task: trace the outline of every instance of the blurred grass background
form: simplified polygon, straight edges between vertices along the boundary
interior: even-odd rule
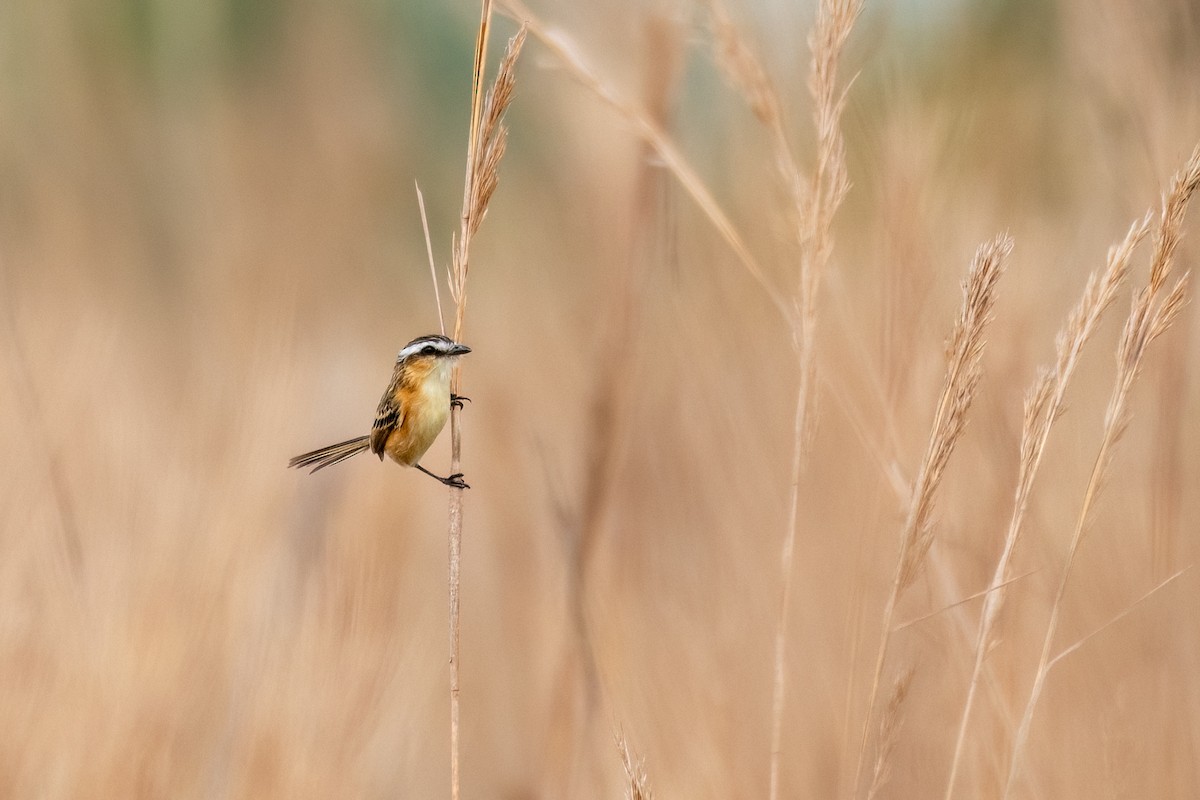
[[[10,1],[0,12],[0,576],[0,797],[441,797],[448,790],[445,491],[425,477],[363,458],[312,477],[284,469],[288,456],[365,432],[399,346],[438,327],[412,181],[425,191],[438,264],[445,265],[460,204],[476,6],[471,3],[100,0]],[[464,454],[468,482],[463,584],[463,789],[468,798],[620,797],[621,768],[612,733],[622,727],[660,797],[752,797],[766,794],[771,663],[796,376],[787,330],[708,224],[619,119],[531,41],[522,59],[500,189],[471,255]],[[924,447],[963,272],[977,243],[1007,229],[1016,241],[985,355],[985,381],[941,498],[932,564],[899,616],[912,619],[984,589],[998,554],[1015,477],[1022,394],[1104,251],[1151,205],[1200,132],[1200,7],[1189,0],[911,0],[868,7],[850,40],[847,130],[852,191],[837,221],[834,263],[821,299],[819,423],[803,484],[783,766],[785,797],[846,794],[903,508],[896,485],[911,479]],[[1190,571],[1055,667],[1035,721],[1022,791],[1040,797],[1188,797],[1200,794],[1200,639],[1194,621],[1200,574]],[[715,66],[704,8],[683,1],[538,4],[612,87],[654,108],[775,276],[791,275],[785,209],[764,133]],[[1134,398],[1134,417],[1068,589],[1061,647],[1097,629],[1199,553],[1196,325],[1189,309],[1152,354]],[[1121,297],[1087,355],[1035,491],[1013,591],[991,667],[1001,690],[974,713],[961,796],[994,796],[1006,769],[1010,729],[1023,707],[1054,587],[1096,449],[1126,297]],[[977,600],[898,633],[886,676],[915,668],[887,796],[928,797],[943,787],[970,667]],[[766,0],[732,9],[778,86],[801,153],[811,135],[806,82],[811,6]],[[449,461],[443,440],[425,460],[437,472]],[[1179,264],[1195,264],[1194,220]]]

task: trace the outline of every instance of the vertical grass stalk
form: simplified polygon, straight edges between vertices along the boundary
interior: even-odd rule
[[[1184,168],[1173,178],[1170,190],[1163,201],[1155,236],[1148,284],[1133,295],[1130,312],[1118,345],[1116,377],[1104,419],[1102,439],[1087,486],[1055,594],[1030,694],[1013,742],[1004,797],[1008,797],[1015,787],[1024,746],[1028,739],[1034,713],[1053,662],[1051,653],[1074,560],[1087,529],[1092,509],[1111,461],[1114,448],[1124,434],[1129,421],[1129,396],[1140,371],[1146,348],[1168,329],[1184,306],[1189,275],[1185,274],[1167,287],[1187,205],[1200,184],[1200,146],[1196,147]]]
[[[1110,249],[1104,273],[1093,273],[1087,281],[1083,296],[1056,339],[1056,363],[1053,370],[1042,371],[1026,394],[1017,483],[1011,514],[1001,554],[988,589],[985,594],[976,637],[972,672],[958,730],[945,796],[949,800],[953,795],[964,749],[966,732],[982,674],[984,662],[993,642],[993,628],[1004,602],[1006,585],[1011,582],[1012,557],[1021,533],[1032,487],[1040,466],[1053,424],[1065,410],[1065,395],[1083,348],[1094,332],[1105,310],[1110,306],[1127,275],[1133,251],[1149,231],[1151,216],[1147,216],[1132,225],[1123,241]]]
[[[491,0],[484,0],[473,69],[471,122],[460,229],[453,242],[449,284],[455,307],[454,339],[461,342],[464,332],[467,280],[469,269],[469,246],[485,215],[491,198],[498,184],[498,169],[506,148],[507,130],[502,120],[514,94],[516,62],[525,38],[524,26],[509,42],[495,80],[485,99],[481,91],[491,13]],[[451,486],[449,494],[448,527],[448,555],[451,780],[451,800],[459,799],[460,757],[459,677],[461,541],[463,518],[463,489]],[[451,473],[460,472],[462,437],[459,408],[451,407]],[[455,367],[450,390],[458,394],[460,382],[460,367]]]
[[[751,48],[747,46],[719,0],[712,0],[710,7],[718,63],[743,95],[753,113],[769,132],[777,171],[792,202],[793,227],[799,259],[794,295],[786,315],[797,357],[799,376],[793,424],[789,514],[780,555],[781,587],[774,640],[769,768],[769,799],[775,800],[779,797],[782,728],[786,702],[787,647],[799,510],[799,488],[813,420],[818,299],[822,276],[830,261],[833,247],[832,222],[849,189],[844,140],[840,126],[845,96],[838,83],[838,65],[850,33],[863,5],[859,0],[822,0],[809,41],[811,57],[809,83],[817,141],[816,164],[806,181],[787,137],[779,94]]]
[[[933,541],[932,515],[937,493],[944,471],[965,427],[967,414],[982,373],[981,359],[986,327],[991,319],[997,281],[1013,245],[1009,236],[1002,235],[977,249],[963,288],[963,303],[948,346],[949,361],[935,413],[928,444],[913,486],[903,528],[892,587],[884,607],[879,646],[876,658],[855,773],[855,795],[862,778],[870,730],[884,667],[890,646],[895,609],[902,595],[916,581]]]

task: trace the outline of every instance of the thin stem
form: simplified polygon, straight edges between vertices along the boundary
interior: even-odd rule
[[[1200,186],[1200,146],[1196,147],[1183,169],[1173,177],[1171,189],[1164,198],[1155,237],[1148,284],[1134,294],[1132,305],[1117,350],[1117,368],[1114,385],[1105,416],[1101,444],[1096,457],[1054,599],[1031,692],[1014,739],[1004,797],[1009,797],[1015,785],[1023,749],[1028,739],[1033,717],[1052,663],[1050,653],[1061,615],[1064,596],[1077,552],[1087,527],[1090,513],[1111,460],[1112,450],[1123,435],[1129,420],[1128,404],[1132,388],[1139,374],[1146,347],[1168,329],[1184,305],[1189,276],[1185,273],[1168,290],[1167,281],[1172,269],[1174,252],[1180,239],[1182,222],[1190,199]]]
[[[799,486],[803,462],[804,441],[808,403],[808,372],[801,374],[801,383],[798,390],[794,426],[793,454],[791,469],[791,487],[792,493],[787,530],[781,556],[781,568],[783,575],[783,586],[777,618],[774,661],[769,798],[773,800],[779,796],[779,770],[783,714],[786,697],[786,643],[793,582],[792,577],[799,502]]]
[[[482,0],[481,20],[478,32],[472,74],[472,100],[460,234],[453,256],[453,280],[456,305],[454,341],[462,341],[466,298],[465,294],[469,246],[471,235],[479,141],[479,129],[483,97],[482,84],[491,14],[491,0]],[[448,527],[448,563],[450,735],[451,800],[460,800],[460,694],[459,671],[460,639],[460,592],[463,489],[451,486],[449,490]],[[460,408],[451,406],[451,475],[461,470],[461,437]],[[456,367],[452,376],[451,393],[458,394],[461,368]]]
[[[418,183],[413,181],[418,199],[430,270],[434,289],[439,320],[440,332],[444,337],[446,329],[440,296],[439,282],[437,277],[433,254],[424,199]]]
[[[767,277],[762,267],[751,253],[737,229],[699,176],[660,125],[643,110],[606,85],[581,59],[573,42],[561,32],[552,29],[542,22],[519,0],[499,0],[502,11],[527,25],[528,29],[568,70],[575,79],[618,112],[654,150],[666,169],[673,175],[733,251],[744,268],[760,286],[785,321],[794,322],[796,312],[786,297]]]
[[[449,498],[448,556],[449,560],[449,648],[451,771],[451,800],[459,800],[460,751],[459,657],[460,645],[460,581],[463,493],[462,488],[450,487]],[[458,407],[453,407],[451,411],[451,440],[452,444],[451,473],[459,472],[461,460],[461,428]],[[458,374],[456,370],[453,383],[457,389]],[[461,331],[455,330],[455,340],[457,341]]]
[[[1139,606],[1191,569],[1193,564],[1183,568],[1158,584],[1140,597],[1119,613],[1095,630],[1079,639],[1073,644],[1062,651],[1049,662],[1049,667],[1052,668],[1060,661],[1075,652],[1089,641],[1136,610]]]
[[[1050,652],[1060,617],[1062,606],[1075,555],[1082,539],[1091,507],[1098,493],[1102,477],[1108,462],[1108,455],[1115,438],[1112,434],[1116,429],[1110,427],[1106,433],[1089,479],[1082,507],[1078,517],[1067,557],[1056,592],[1031,693],[1016,733],[1009,765],[1009,770],[1003,797],[1009,797],[1015,785],[1020,759],[1020,755],[1029,733],[1035,708],[1042,692],[1050,664]]]
[[[915,581],[933,541],[932,514],[941,478],[963,430],[981,372],[981,356],[985,342],[984,333],[994,307],[996,283],[1012,246],[1011,238],[1003,235],[977,249],[963,288],[963,302],[950,339],[949,361],[934,415],[929,440],[912,488],[901,536],[892,585],[884,607],[880,638],[862,730],[854,776],[854,795],[862,783],[870,730],[894,627],[893,619],[900,597]]]
[[[992,632],[1005,598],[1003,587],[1007,582],[1014,552],[1019,540],[1032,489],[1042,461],[1053,425],[1065,409],[1065,394],[1083,350],[1126,277],[1133,252],[1148,232],[1152,217],[1148,213],[1143,219],[1132,224],[1122,242],[1110,249],[1105,270],[1089,277],[1080,301],[1057,338],[1057,362],[1053,370],[1042,373],[1027,393],[1025,419],[1022,430],[1020,466],[1011,515],[1003,547],[990,584],[996,591],[989,591],[982,608],[975,639],[974,664],[960,721],[944,799],[951,800],[959,773],[970,718],[976,698],[985,660],[993,637]]]
[[[482,87],[492,4],[490,0],[483,0],[473,71],[471,119],[460,231],[453,243],[450,283],[455,303],[454,340],[463,340],[470,243],[486,214],[491,197],[498,183],[499,165],[504,153],[507,134],[503,119],[514,93],[516,64],[525,36],[524,26],[510,40],[485,104]],[[460,588],[463,512],[463,485],[450,484],[448,517],[450,688],[451,799],[459,799],[460,749],[459,659],[460,649]],[[450,413],[451,433],[451,474],[460,473],[462,436],[460,406],[452,404]],[[451,394],[459,394],[461,367],[456,365],[451,380]]]

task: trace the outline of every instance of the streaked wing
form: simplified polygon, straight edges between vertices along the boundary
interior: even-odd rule
[[[400,379],[400,371],[397,370],[387,388],[380,401],[370,435],[370,445],[372,452],[382,458],[387,440],[390,434],[403,423],[403,413],[396,397]]]

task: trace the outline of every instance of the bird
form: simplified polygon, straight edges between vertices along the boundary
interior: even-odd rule
[[[422,467],[419,462],[442,430],[452,407],[462,408],[462,402],[470,399],[450,393],[451,372],[459,357],[471,352],[470,348],[443,335],[431,334],[414,339],[399,351],[391,380],[379,403],[370,434],[321,448],[290,459],[288,466],[294,468],[312,467],[312,472],[337,464],[369,449],[382,460],[385,454],[398,464],[415,468],[448,486],[463,489],[469,488],[460,472],[443,478]]]

